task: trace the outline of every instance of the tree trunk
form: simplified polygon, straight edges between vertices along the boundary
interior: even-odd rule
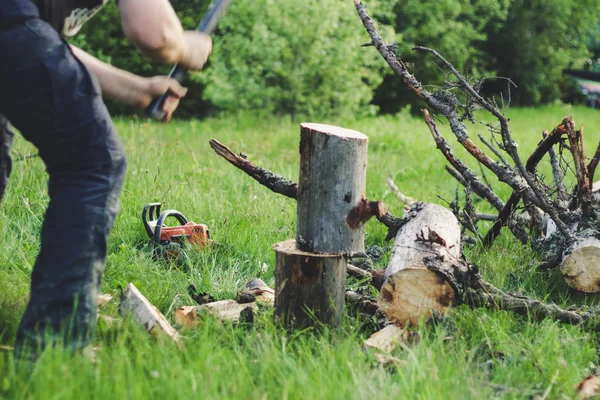
[[[359,212],[350,213],[361,208],[365,202],[366,173],[368,137],[359,132],[328,125],[304,123],[301,127],[300,153],[301,157],[300,173],[297,196],[298,206],[298,224],[296,240],[299,249],[315,253],[354,253],[364,251],[364,224],[363,215]]]
[[[297,329],[315,325],[315,321],[334,327],[340,323],[344,308],[344,303],[347,261],[342,254],[317,254],[305,252],[296,248],[296,243],[293,239],[279,243],[275,246],[276,256],[275,281],[275,321],[281,321],[288,329]]]
[[[391,258],[384,275],[385,281],[380,293],[378,300],[381,309],[389,320],[402,327],[408,324],[413,325],[418,324],[421,318],[429,318],[434,313],[445,313],[453,301],[455,293],[452,287],[442,275],[428,269],[423,260],[427,257],[437,256],[455,260],[460,259],[460,227],[458,221],[452,212],[441,206],[434,204],[426,204],[413,218],[400,228],[396,236]]]
[[[600,292],[600,240],[593,238],[585,238],[575,243],[565,254],[562,262],[559,267],[566,283],[575,290],[587,293],[596,293]]]

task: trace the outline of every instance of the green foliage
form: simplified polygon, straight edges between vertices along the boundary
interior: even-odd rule
[[[206,79],[205,99],[220,109],[230,111],[239,110],[319,117],[338,114],[361,115],[372,113],[373,109],[368,105],[372,97],[373,89],[380,84],[384,64],[382,60],[363,50],[360,46],[367,38],[351,2],[344,0],[313,0],[301,2],[290,0],[242,0],[234,2],[220,25]]]
[[[514,81],[518,88],[511,95],[518,104],[539,104],[548,103],[569,95],[568,78],[563,75],[563,70],[570,67],[581,68],[590,55],[586,47],[586,42],[592,29],[597,27],[600,11],[600,3],[596,0],[513,0],[511,4],[506,21],[490,39],[487,51],[497,57],[497,72],[502,76],[508,77]]]

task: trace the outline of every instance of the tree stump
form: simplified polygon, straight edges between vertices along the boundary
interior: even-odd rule
[[[317,254],[307,252],[297,249],[295,239],[279,243],[275,246],[276,256],[275,281],[276,290],[275,295],[275,320],[282,323],[290,329],[300,329],[321,323],[333,327],[339,324],[343,313],[346,281],[346,258],[341,254]]]
[[[300,147],[301,163],[297,195],[298,209],[297,207],[298,223],[296,239],[298,248],[305,251],[316,253],[351,253],[364,251],[364,222],[359,213],[350,214],[365,202],[366,176],[368,137],[360,132],[328,125],[305,123],[301,125],[301,136]]]
[[[425,257],[439,256],[456,260],[460,258],[460,226],[458,220],[450,210],[435,204],[425,204],[415,217],[402,226],[396,236],[391,258],[384,275],[385,280],[378,299],[379,306],[389,320],[402,327],[408,324],[417,325],[422,317],[428,318],[434,313],[445,313],[455,297],[454,289],[442,275],[428,269],[423,261]]]

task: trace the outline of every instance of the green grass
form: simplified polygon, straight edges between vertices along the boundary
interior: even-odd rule
[[[575,386],[597,362],[597,336],[578,328],[547,321],[536,323],[512,314],[457,307],[444,322],[418,329],[419,343],[396,349],[393,355],[408,362],[404,367],[382,368],[361,344],[374,330],[374,323],[346,314],[340,328],[318,334],[308,331],[286,333],[273,324],[270,311],[262,311],[253,325],[232,325],[206,320],[196,329],[183,331],[186,350],[180,351],[168,342],[157,342],[127,319],[118,329],[100,325],[93,345],[101,347],[96,365],[79,356],[70,359],[58,349],[45,352],[30,377],[16,371],[11,353],[0,353],[0,397],[69,399],[92,398],[293,398],[420,398],[524,398],[548,392],[548,398],[573,398]],[[103,290],[118,297],[120,289],[131,282],[170,319],[178,306],[194,304],[185,290],[190,283],[220,299],[233,298],[248,280],[258,276],[273,286],[274,255],[272,245],[295,236],[295,201],[271,193],[215,154],[208,145],[209,138],[216,138],[253,161],[296,182],[299,168],[299,125],[286,119],[258,119],[242,116],[200,121],[175,121],[165,126],[132,119],[117,119],[117,125],[129,155],[129,170],[122,198],[122,208],[111,237]],[[421,200],[446,204],[441,198],[453,201],[458,185],[444,171],[445,160],[436,149],[423,121],[404,115],[369,119],[320,121],[362,131],[370,137],[367,197],[386,201],[392,213],[402,215],[402,206],[386,186],[385,177],[392,176],[403,193]],[[8,191],[0,209],[0,344],[11,345],[27,300],[29,275],[38,249],[38,234],[47,200],[43,162],[35,158],[16,162]],[[535,271],[536,255],[504,233],[489,253],[477,247],[468,250],[470,259],[478,264],[486,277],[499,287],[566,304],[573,302],[595,302],[595,297],[574,296],[554,274]],[[181,211],[193,221],[207,223],[217,244],[211,251],[191,253],[189,268],[151,261],[140,216],[143,205],[154,200]],[[573,115],[577,123],[585,123],[588,154],[600,138],[600,112],[590,109],[555,106],[538,109],[511,109],[511,124],[523,158],[537,145],[543,129],[553,129],[565,115]],[[373,220],[367,224],[367,245],[380,244],[389,254],[390,244],[384,242],[386,229]],[[14,149],[21,156],[35,150],[21,138],[17,138]],[[117,300],[102,309],[102,313],[118,317]],[[494,189],[506,198],[511,191],[494,182]],[[477,143],[476,133],[486,133],[483,127],[473,126],[470,133]],[[465,154],[443,128],[458,155]],[[477,208],[488,212],[490,206],[478,201]]]

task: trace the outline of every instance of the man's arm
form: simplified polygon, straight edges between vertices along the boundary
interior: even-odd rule
[[[145,78],[117,68],[101,61],[79,48],[71,46],[74,53],[95,76],[100,84],[103,98],[115,100],[143,109],[147,107],[154,97],[168,93],[169,95],[166,100],[163,109],[167,113],[166,120],[168,120],[173,112],[177,107],[180,98],[186,95],[187,89],[183,88],[177,81],[163,76],[149,78]]]
[[[191,70],[199,70],[206,62],[212,48],[212,40],[208,35],[194,31],[184,31],[179,19],[168,0],[119,0],[119,7],[123,30],[128,39],[138,47],[142,53],[153,61],[170,64],[181,64]]]

